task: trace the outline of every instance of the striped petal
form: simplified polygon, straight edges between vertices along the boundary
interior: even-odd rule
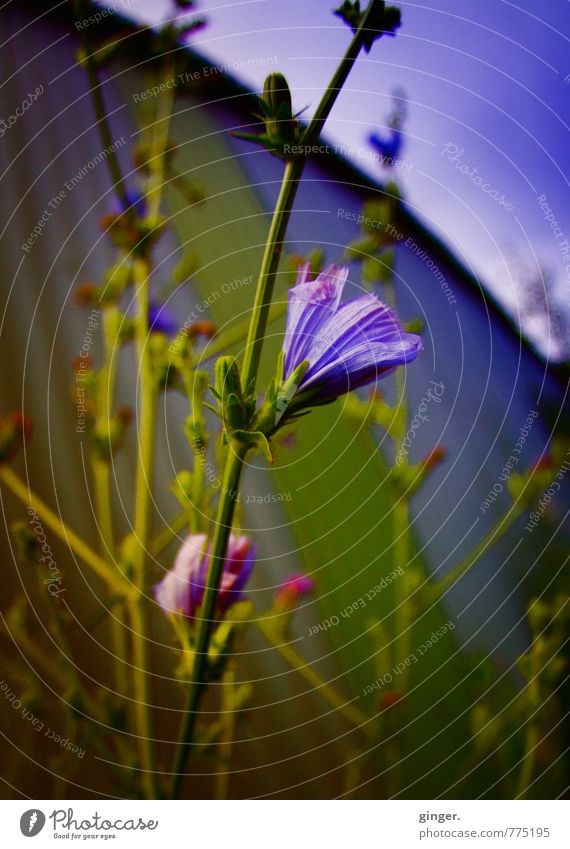
[[[411,362],[422,348],[422,338],[404,330],[395,311],[370,293],[340,304],[340,298],[348,270],[335,267],[327,269],[331,283],[323,283],[321,300],[308,300],[304,290],[319,283],[319,278],[312,284],[304,281],[294,288],[302,291],[294,293],[294,309],[288,319],[288,331],[285,341],[286,362],[285,378],[304,360],[308,360],[309,366],[300,384],[299,391],[307,389],[319,390],[311,396],[312,403],[332,400],[337,396],[370,383],[392,371],[396,366]]]
[[[285,380],[292,373],[297,365],[305,359],[307,351],[318,336],[320,329],[335,313],[338,308],[348,273],[348,268],[340,268],[331,263],[314,281],[308,282],[309,262],[300,269],[296,286],[289,291],[286,329],[284,348],[286,353],[284,372]]]

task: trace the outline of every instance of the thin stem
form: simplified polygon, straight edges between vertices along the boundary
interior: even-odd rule
[[[218,751],[220,760],[220,764],[216,776],[216,799],[222,800],[228,798],[229,780],[229,772],[235,729],[235,722],[236,714],[234,700],[235,674],[232,664],[230,662],[223,678],[221,716],[220,724],[221,728]]]
[[[110,471],[108,463],[93,458],[92,465],[95,495],[95,508],[97,523],[101,538],[101,552],[103,556],[113,557],[114,547],[110,495]],[[110,622],[112,642],[114,678],[114,688],[118,695],[125,695],[125,662],[127,655],[127,642],[123,624],[117,615],[112,615]]]
[[[526,798],[535,767],[536,751],[540,738],[539,731],[536,721],[536,705],[542,704],[538,673],[533,671],[532,676],[527,683],[526,698],[529,713],[525,733],[525,744],[515,799],[522,799]]]
[[[138,422],[138,456],[135,491],[134,532],[137,543],[133,566],[133,582],[140,596],[129,603],[129,611],[132,625],[133,659],[133,687],[135,703],[135,716],[140,750],[143,786],[148,798],[155,798],[155,777],[153,766],[152,740],[148,688],[148,662],[146,646],[146,617],[140,602],[144,596],[146,580],[146,558],[149,544],[152,485],[156,389],[150,356],[148,320],[149,296],[149,270],[147,262],[137,258],[134,263],[134,271],[138,312],[136,320],[135,337],[140,375],[140,414]]]
[[[249,389],[250,383],[256,380],[277,271],[283,247],[283,243],[298,185],[305,163],[305,159],[297,159],[286,163],[281,188],[273,216],[263,256],[251,318],[246,346],[243,370],[243,385]],[[256,388],[253,383],[252,392]]]
[[[128,196],[123,179],[110,128],[97,70],[90,48],[89,41],[85,27],[80,27],[80,36],[89,83],[91,97],[97,120],[97,125],[103,146],[106,153],[105,157],[114,189],[124,209],[129,205]],[[86,7],[83,0],[76,0],[75,5],[78,19],[85,19],[88,15],[84,14]]]
[[[66,543],[72,551],[96,573],[105,583],[119,594],[127,596],[132,594],[131,586],[108,562],[100,557],[73,531],[36,495],[30,489],[9,466],[0,465],[0,478],[8,487],[24,504],[29,506],[56,535]]]
[[[396,623],[395,628],[397,663],[404,663],[411,653],[411,644],[412,626],[410,616],[410,607],[409,590],[410,584],[409,577],[409,506],[405,495],[400,493],[393,506],[394,560],[394,569],[400,577],[396,580],[396,593],[397,597],[395,615]],[[406,690],[408,668],[406,665],[402,672],[403,689]]]
[[[510,527],[518,517],[519,511],[512,506],[498,520],[475,547],[454,567],[442,578],[434,583],[427,591],[428,601],[433,602],[441,597],[464,575],[476,564],[479,559]]]
[[[94,485],[94,501],[97,524],[97,529],[99,533],[102,546],[102,555],[113,558],[114,550],[114,541],[111,506],[109,497],[110,485],[110,471],[109,464],[93,456],[92,466]]]
[[[193,674],[193,679],[189,685],[187,699],[178,746],[175,758],[173,788],[172,797],[176,798],[180,790],[186,762],[191,748],[201,694],[206,684],[204,672],[207,664],[207,655],[210,638],[215,619],[215,607],[231,528],[243,463],[247,452],[247,447],[240,443],[232,444],[226,465],[218,508],[204,596],[198,628]]]
[[[192,488],[191,507],[187,511],[189,529],[190,533],[195,534],[203,530],[204,516],[203,502],[206,488],[206,460],[205,456],[206,446],[205,435],[203,439],[201,434],[205,434],[205,423],[203,417],[203,391],[197,391],[195,376],[188,368],[184,370],[184,382],[188,400],[190,417],[192,421],[193,434],[191,442],[191,447],[194,456],[192,476]]]
[[[165,152],[167,147],[170,122],[174,97],[174,91],[172,87],[165,86],[161,95],[158,99],[155,123],[153,127],[153,138],[152,145],[153,155],[147,164],[150,170],[147,193],[148,209],[148,217],[151,221],[156,219],[160,211],[166,165],[165,160]],[[169,58],[166,62],[162,71],[162,78],[167,82],[173,75],[173,63]]]
[[[179,515],[161,530],[150,544],[150,552],[152,557],[157,558],[170,542],[175,537],[188,525],[188,516],[186,511],[182,511]]]
[[[202,691],[205,685],[204,676],[216,602],[235,506],[235,498],[247,447],[236,443],[227,463],[214,532],[201,620],[199,625],[193,677],[188,694],[186,715],[183,720],[180,741],[176,755],[173,794],[176,798],[180,788],[183,771],[190,751],[197,712]],[[286,163],[282,184],[270,228],[260,270],[246,347],[242,382],[247,391],[254,392],[279,261],[292,208],[306,159],[299,158]],[[371,0],[363,20],[330,83],[303,137],[303,144],[310,145],[317,139],[362,46],[375,0]]]
[[[156,777],[154,767],[148,687],[148,662],[146,642],[147,618],[141,602],[145,595],[146,575],[146,561],[150,543],[155,418],[158,387],[153,371],[149,341],[150,259],[146,254],[133,259],[133,274],[136,291],[137,316],[135,330],[135,339],[140,378],[140,414],[138,422],[138,457],[135,487],[134,533],[137,543],[133,566],[133,580],[139,596],[130,600],[129,611],[132,624],[133,658],[133,681],[135,704],[135,715],[139,739],[143,787],[148,798],[156,798]],[[173,93],[167,86],[164,96],[158,99],[156,121],[153,128],[152,155],[147,163],[149,171],[147,190],[148,220],[153,222],[158,218],[164,184],[165,153],[168,141],[168,132]],[[166,79],[172,74],[172,64],[170,60],[165,63],[163,73]]]
[[[115,549],[112,512],[110,463],[98,456],[96,450],[92,448],[92,473],[95,493],[95,513],[101,540],[101,554],[114,560]],[[114,329],[117,325],[116,318],[118,312],[116,306],[103,310],[104,347],[104,362],[99,376],[100,382],[97,397],[97,417],[103,426],[103,433],[109,428],[116,380],[116,365]],[[111,619],[111,631],[113,650],[114,684],[116,692],[121,695],[125,695],[125,665],[127,654],[127,642],[124,627],[120,617],[113,615]]]
[[[146,619],[142,605],[138,599],[130,599],[128,607],[132,626],[133,660],[132,673],[135,717],[141,761],[142,784],[147,798],[153,799],[157,797],[156,776],[154,769],[152,740],[147,679],[148,671],[148,661],[146,647]]]
[[[255,624],[267,640],[279,653],[285,661],[301,675],[310,686],[322,696],[340,715],[370,738],[375,739],[376,735],[371,726],[370,717],[349,702],[345,701],[332,686],[323,680],[315,671],[297,652],[291,645],[283,642],[279,634],[262,620],[258,619]]]
[[[250,324],[250,319],[246,318],[238,322],[227,330],[220,332],[212,341],[207,344],[196,363],[198,367],[207,361],[217,357],[222,354],[227,352],[233,346],[246,340],[248,336]],[[268,319],[268,325],[285,315],[287,308],[287,303],[283,301],[272,305],[269,312]]]
[[[280,192],[273,216],[261,266],[245,353],[243,373],[243,385],[249,389],[251,384],[254,391],[278,266],[283,247],[283,243],[300,179],[307,160],[301,157],[287,162]],[[307,149],[316,142],[340,92],[361,49],[375,0],[371,0],[362,21],[321,100],[299,144]]]

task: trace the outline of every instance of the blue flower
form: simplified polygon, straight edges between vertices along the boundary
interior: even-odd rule
[[[394,161],[398,159],[403,143],[402,131],[398,127],[390,129],[390,135],[383,137],[377,133],[369,135],[368,139],[372,147],[380,154],[382,163],[388,167],[393,165]]]
[[[121,215],[122,213],[131,211],[135,213],[138,218],[145,218],[147,214],[148,209],[146,197],[137,189],[129,188],[125,188],[124,199],[120,201],[114,197],[111,203],[111,212],[116,215]]]
[[[404,331],[396,313],[371,293],[341,303],[342,292],[348,276],[348,269],[331,264],[313,281],[309,281],[309,263],[300,268],[296,284],[289,292],[286,331],[283,349],[285,354],[283,378],[289,401],[296,395],[294,407],[299,408],[301,397],[310,405],[326,403],[347,392],[361,387],[387,375],[400,365],[413,361],[423,346],[420,336]],[[296,371],[300,378],[298,385],[294,386]],[[304,362],[309,364],[305,368],[298,369]]]
[[[148,322],[150,331],[155,332],[159,332],[169,337],[175,336],[179,328],[179,325],[175,317],[168,311],[164,305],[157,302],[151,301],[149,305],[148,316]]]

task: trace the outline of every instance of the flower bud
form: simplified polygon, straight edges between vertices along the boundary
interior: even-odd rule
[[[378,707],[381,712],[387,711],[400,703],[404,697],[403,693],[393,690],[389,690],[380,694],[378,701]]]
[[[267,135],[270,141],[276,144],[291,143],[294,139],[296,130],[298,125],[292,113],[292,102],[291,93],[286,79],[283,74],[276,72],[269,75],[265,80],[263,98],[260,104],[262,109]]]
[[[237,363],[234,357],[230,356],[223,356],[218,358],[215,365],[215,388],[220,399],[225,400],[230,394],[234,394],[239,398],[242,394],[241,380]]]
[[[215,393],[218,399],[220,411],[225,426],[232,430],[240,430],[247,429],[255,408],[255,403],[244,397],[239,370],[236,360],[231,356],[222,356],[216,361],[215,370]]]
[[[211,552],[211,546],[205,534],[189,534],[179,551],[172,567],[153,588],[154,597],[166,615],[181,613],[187,620],[192,621],[203,602]],[[244,599],[243,591],[252,571],[255,560],[255,548],[248,537],[230,534],[217,601],[216,617],[221,618],[231,606]]]
[[[447,449],[439,443],[429,452],[424,457],[420,462],[420,464],[425,472],[431,471],[447,458]]]
[[[6,462],[14,458],[21,446],[27,443],[31,438],[33,429],[31,419],[18,411],[14,411],[5,416],[0,417],[0,462]]]
[[[88,282],[83,282],[76,287],[73,294],[73,299],[75,304],[82,307],[96,306],[99,305],[100,299],[100,295],[99,288],[96,284]]]
[[[22,520],[11,523],[10,529],[16,550],[19,559],[27,563],[31,563],[37,558],[39,543],[38,545],[37,537],[30,529],[29,524]]]
[[[313,593],[315,589],[314,581],[310,577],[303,574],[296,574],[289,577],[276,591],[274,601],[276,607],[284,609],[291,609],[298,603],[300,599]]]
[[[206,320],[200,320],[193,323],[188,327],[186,332],[188,337],[193,340],[201,336],[207,339],[211,339],[217,334],[217,327],[212,321]]]

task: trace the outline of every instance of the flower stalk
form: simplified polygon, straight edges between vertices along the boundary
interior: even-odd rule
[[[132,587],[114,567],[111,563],[98,556],[88,544],[80,537],[64,522],[36,495],[32,491],[11,468],[5,465],[0,465],[0,479],[22,503],[33,509],[46,525],[87,565],[113,590],[120,596],[129,597],[132,593]]]
[[[235,509],[235,499],[248,446],[236,442],[231,444],[215,523],[211,557],[201,619],[198,632],[194,674],[187,697],[187,706],[182,724],[180,740],[175,759],[172,797],[178,796],[187,759],[191,749],[198,708],[203,689],[209,642],[220,581]],[[303,156],[286,163],[281,187],[271,223],[260,270],[247,341],[242,376],[242,387],[254,394],[278,266],[291,213],[299,184],[307,159]],[[371,0],[362,21],[319,104],[301,140],[303,146],[310,147],[318,138],[339,94],[366,39],[369,21],[376,6],[376,0]]]

